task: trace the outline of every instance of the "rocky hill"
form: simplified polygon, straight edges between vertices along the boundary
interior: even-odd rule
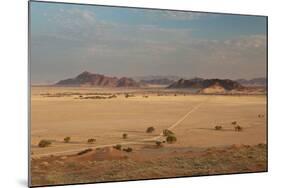
[[[229,91],[232,90],[240,90],[244,88],[242,85],[235,81],[234,81],[227,79],[206,79],[196,78],[194,79],[186,80],[182,79],[168,86],[168,88],[178,88],[197,89],[206,89],[206,88],[223,90]]]
[[[119,78],[115,77],[111,77],[100,74],[94,74],[86,71],[73,78],[69,78],[58,82],[54,85],[61,86],[89,86],[108,87],[139,87],[140,85],[141,84],[137,82],[130,78],[125,77]]]
[[[144,80],[141,80],[140,82],[145,84],[158,85],[169,85],[175,82],[176,81],[165,78],[163,78],[161,79]]]

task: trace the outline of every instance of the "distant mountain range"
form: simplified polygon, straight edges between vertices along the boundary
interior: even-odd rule
[[[160,80],[166,80],[177,81],[182,78],[184,77],[175,76],[171,75],[164,76],[158,75],[151,75],[149,76],[142,76],[134,77],[135,80],[140,81],[145,81]]]
[[[166,78],[163,78],[159,79],[145,80],[140,80],[141,83],[155,85],[169,85],[175,82],[176,81],[172,80]]]
[[[96,74],[85,71],[75,77],[61,80],[54,85],[59,86],[86,86],[109,87],[144,87],[148,85],[166,85],[168,89],[185,88],[190,89],[201,89],[202,91],[217,90],[224,90],[228,91],[233,90],[241,90],[246,87],[251,86],[266,86],[267,80],[264,78],[255,78],[250,80],[242,79],[235,80],[225,79],[207,79],[199,78],[185,79],[183,78],[179,79],[175,76],[155,76],[139,77],[134,79],[126,77],[122,77],[120,78],[107,76],[100,74]]]
[[[245,86],[266,86],[267,84],[267,79],[263,77],[259,77],[261,78],[256,78],[248,80],[244,79],[237,79],[236,81],[241,84]]]
[[[124,77],[120,78],[115,77],[111,77],[99,74],[94,74],[86,71],[73,78],[69,78],[58,82],[54,85],[61,86],[89,86],[108,87],[139,87],[141,84],[138,82],[137,82],[131,78]]]
[[[186,79],[181,79],[167,87],[172,89],[177,88],[196,89],[198,89],[215,88],[218,89],[218,88],[226,90],[240,90],[244,88],[242,85],[235,81],[227,79],[211,79],[193,78],[195,79],[184,80]]]

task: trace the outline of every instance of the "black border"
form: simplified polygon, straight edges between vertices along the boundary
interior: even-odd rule
[[[128,182],[150,180],[174,179],[180,178],[195,177],[217,176],[228,175],[249,174],[264,173],[268,173],[268,160],[269,156],[268,147],[269,143],[268,142],[268,101],[269,103],[268,96],[268,89],[269,85],[268,76],[268,16],[264,15],[245,14],[231,13],[216,12],[198,11],[187,10],[173,9],[149,8],[143,7],[123,6],[111,5],[91,4],[87,3],[81,3],[61,2],[34,0],[29,0],[28,3],[28,66],[28,96],[28,154],[28,187],[32,188],[33,187],[50,187],[57,186],[78,185],[93,184],[121,182]],[[186,176],[167,177],[161,178],[140,179],[128,180],[107,181],[101,182],[87,182],[83,183],[61,184],[48,184],[44,185],[36,186],[31,185],[31,156],[30,154],[31,148],[31,107],[31,63],[30,59],[31,55],[31,50],[30,46],[31,42],[31,18],[30,7],[33,2],[37,3],[56,4],[66,4],[82,6],[95,6],[105,7],[128,8],[134,9],[153,10],[173,11],[182,12],[205,13],[213,14],[234,15],[244,16],[261,17],[266,18],[266,78],[267,82],[266,95],[266,114],[267,112],[266,119],[266,138],[267,162],[265,171],[247,172],[223,173],[202,175]]]

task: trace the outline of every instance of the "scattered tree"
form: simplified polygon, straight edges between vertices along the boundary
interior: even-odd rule
[[[146,130],[146,133],[151,133],[155,131],[155,128],[151,126],[152,127],[148,127]]]
[[[215,130],[222,130],[222,126],[217,126],[219,125],[215,126]]]
[[[96,140],[97,139],[91,138],[90,139],[89,138],[87,142],[90,144],[94,143]]]
[[[167,143],[171,144],[176,142],[177,140],[176,136],[174,135],[169,135],[169,137],[168,135],[166,139]]]
[[[239,132],[243,130],[243,128],[241,126],[237,125],[236,127],[235,125],[235,131],[238,131]]]
[[[116,145],[112,147],[116,149],[118,150],[122,150],[121,149],[122,146],[119,144]]]
[[[46,147],[51,145],[51,141],[47,140],[41,140],[38,144],[39,147]]]
[[[174,135],[174,134],[171,130],[165,129],[163,131],[163,135],[165,136]]]
[[[122,137],[124,138],[122,139],[127,139],[128,136],[127,133],[123,133]]]
[[[134,151],[133,150],[132,148],[128,147],[129,148],[124,148],[123,151],[130,152]]]
[[[64,140],[65,143],[69,143],[71,139],[71,137],[65,137]]]
[[[161,141],[156,141],[155,143],[157,147],[162,147],[163,146]]]

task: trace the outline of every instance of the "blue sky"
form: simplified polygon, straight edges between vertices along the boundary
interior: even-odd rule
[[[208,78],[249,78],[265,76],[266,72],[266,17],[250,16],[186,12],[143,9],[109,7],[51,3],[31,2],[31,79],[32,83],[52,83],[67,77],[72,77],[85,70],[96,73],[118,76],[173,75],[185,77],[191,77],[198,76]]]

